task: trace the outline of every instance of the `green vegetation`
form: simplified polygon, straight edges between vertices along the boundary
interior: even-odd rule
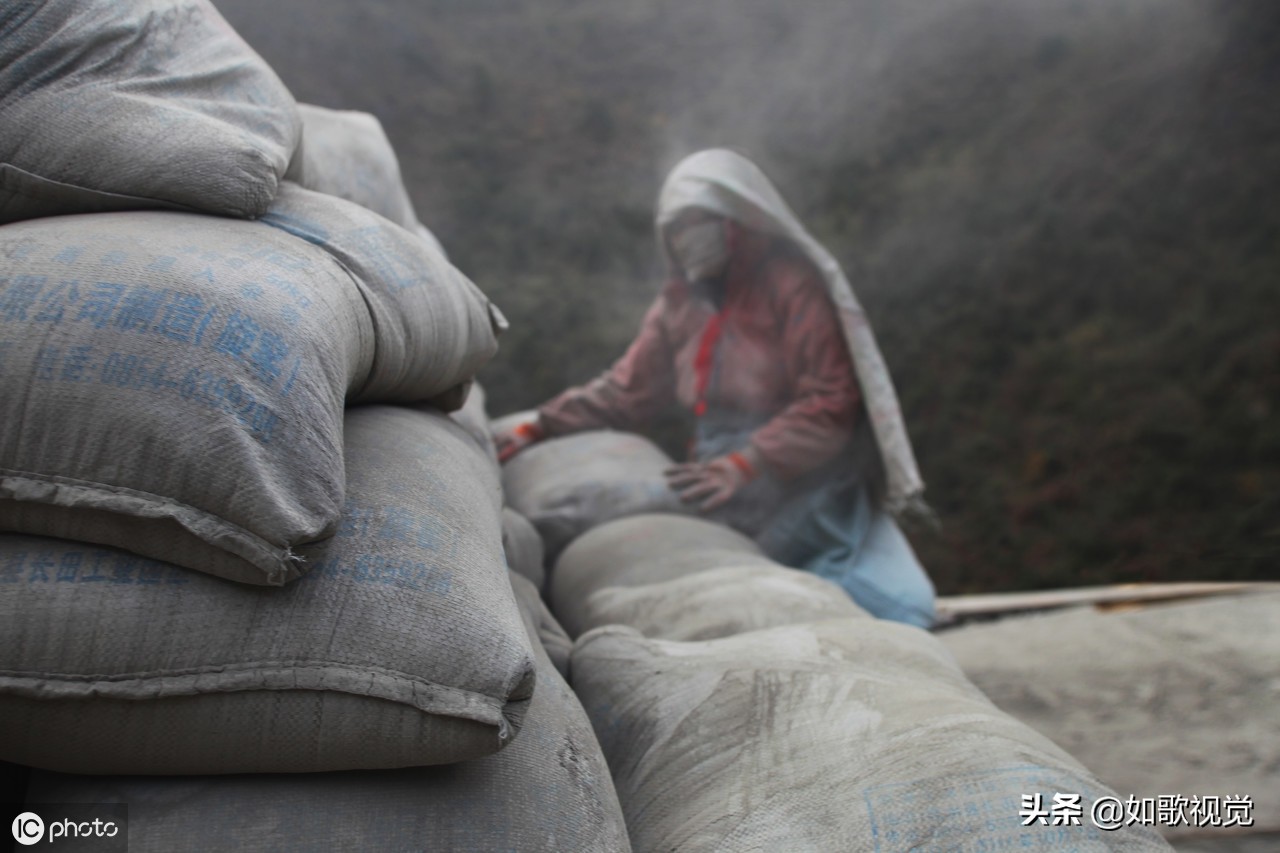
[[[217,6],[278,71],[300,100],[378,114],[396,147],[421,218],[514,322],[501,354],[482,376],[494,415],[530,406],[598,372],[623,351],[660,280],[650,213],[662,176],[680,156],[714,144],[743,149],[770,173],[811,230],[840,258],[871,317],[896,380],[941,530],[908,529],[943,593],[1135,581],[1275,578],[1280,558],[1280,115],[1280,7],[1268,0],[1213,5],[1187,0],[959,0],[948,4],[899,0],[637,0],[627,3],[394,0],[356,4],[220,0]]]

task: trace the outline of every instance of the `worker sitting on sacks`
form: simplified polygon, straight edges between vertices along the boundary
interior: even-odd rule
[[[769,180],[752,162],[730,150],[712,149],[685,158],[668,176],[657,203],[656,232],[670,275],[627,352],[611,369],[586,385],[567,390],[538,409],[538,418],[495,437],[503,462],[541,438],[601,428],[635,431],[674,401],[692,409],[697,421],[689,461],[667,471],[668,480],[684,501],[696,503],[699,510],[754,537],[766,554],[784,565],[808,569],[841,585],[857,603],[876,616],[929,628],[934,620],[934,587],[889,514],[910,506],[921,507],[923,487],[888,372],[867,320],[836,260],[808,234]]]

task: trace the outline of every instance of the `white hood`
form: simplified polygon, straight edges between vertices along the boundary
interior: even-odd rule
[[[685,208],[696,207],[710,210],[758,231],[786,238],[802,250],[821,273],[838,314],[887,475],[887,504],[894,514],[908,507],[927,511],[922,498],[924,484],[920,476],[889,372],[877,345],[867,317],[835,258],[811,237],[766,176],[748,159],[728,149],[710,149],[688,156],[673,169],[664,184],[658,200],[656,222],[660,249],[665,255],[668,250],[663,235],[664,228]]]

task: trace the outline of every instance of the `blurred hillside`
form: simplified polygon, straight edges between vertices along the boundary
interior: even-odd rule
[[[501,354],[483,375],[493,415],[529,406],[597,373],[623,351],[659,282],[651,225],[652,203],[666,170],[684,154],[716,144],[743,149],[769,173],[815,235],[841,260],[873,320],[898,387],[941,531],[911,528],[912,540],[943,593],[1133,581],[1274,578],[1280,565],[1280,274],[1280,5],[1268,0],[1215,4],[1186,0],[840,0],[632,0],[624,5],[565,0],[373,0],[369,2],[214,0],[302,101],[376,113],[395,145],[420,217],[514,322]]]

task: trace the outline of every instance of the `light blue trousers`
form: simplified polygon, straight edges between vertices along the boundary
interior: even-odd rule
[[[783,506],[775,519],[756,538],[768,556],[786,565],[802,568],[838,584],[863,608],[876,617],[929,629],[935,622],[935,588],[907,540],[891,516],[873,508],[866,489],[856,485],[828,485],[799,496]]]
[[[765,475],[747,485],[725,510],[710,517],[752,535],[767,555],[783,565],[808,570],[841,586],[858,604],[874,616],[929,629],[935,622],[935,588],[904,535],[890,516],[875,507],[852,466],[835,465],[786,488]],[[713,417],[701,421],[695,441],[695,457],[704,461],[742,447],[753,424]]]

